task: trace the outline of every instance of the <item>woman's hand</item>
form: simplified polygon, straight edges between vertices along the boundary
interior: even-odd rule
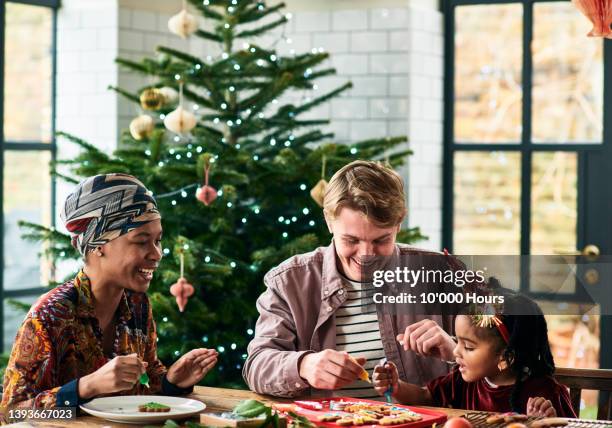
[[[217,361],[218,352],[213,349],[199,348],[190,351],[177,360],[169,369],[166,375],[167,380],[171,383],[182,388],[187,388],[194,385],[198,382],[213,368]]]
[[[96,371],[89,375],[80,378],[78,384],[78,391],[79,397],[86,399],[103,394],[108,394],[122,391],[132,389],[142,373],[146,372],[147,363],[140,360],[136,353],[127,355],[115,357]]]
[[[553,406],[551,401],[546,399],[542,397],[529,397],[526,408],[527,414],[528,416],[549,417],[555,417],[557,416],[555,408]]]
[[[385,394],[390,386],[392,395],[398,394],[399,386],[399,377],[397,368],[393,362],[387,362],[383,365],[377,365],[374,369],[372,376],[373,385],[375,389],[381,396]]]

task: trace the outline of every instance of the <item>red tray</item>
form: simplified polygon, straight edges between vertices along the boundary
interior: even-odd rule
[[[313,399],[309,398],[304,400],[319,402],[323,405],[323,409],[318,411],[301,408],[296,403],[296,413],[307,418],[318,426],[324,427],[335,428],[340,426],[333,422],[323,422],[317,419],[320,416],[327,413],[345,413],[340,411],[333,411],[329,409],[329,404],[330,400],[339,401],[363,402],[377,405],[386,404],[385,402],[349,397],[334,397],[330,398]],[[439,425],[445,422],[447,418],[445,413],[433,410],[418,407],[395,404],[394,402],[393,406],[399,408],[407,409],[419,414],[423,417],[420,421],[411,422],[397,425],[386,426],[383,428],[399,428],[403,427],[418,428],[430,427],[435,423]],[[362,427],[382,427],[381,425],[375,424],[359,426]]]

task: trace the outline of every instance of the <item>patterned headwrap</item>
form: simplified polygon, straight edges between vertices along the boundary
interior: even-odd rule
[[[151,192],[136,178],[130,175],[122,174],[105,174],[87,178],[80,182],[66,200],[60,216],[66,228],[72,234],[72,245],[84,256],[98,246],[102,245],[151,221],[161,218],[156,202]]]

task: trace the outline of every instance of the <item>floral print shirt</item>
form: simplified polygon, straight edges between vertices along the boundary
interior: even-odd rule
[[[125,290],[115,316],[115,334],[112,355],[105,355],[103,348],[103,335],[94,312],[90,282],[85,273],[81,270],[75,279],[57,287],[42,296],[31,308],[17,334],[4,378],[4,388],[1,405],[4,409],[19,407],[49,408],[59,406],[73,407],[82,402],[77,393],[78,378],[92,373],[117,356],[135,353],[148,363],[149,389],[138,383],[130,390],[122,391],[119,395],[153,394],[161,392],[167,395],[175,395],[190,392],[193,388],[183,389],[171,384],[165,379],[166,368],[158,359],[156,353],[157,334],[151,308],[146,294]]]

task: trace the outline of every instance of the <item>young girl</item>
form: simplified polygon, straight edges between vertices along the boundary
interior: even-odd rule
[[[548,342],[546,321],[540,309],[534,301],[515,293],[504,293],[504,315],[483,315],[491,310],[471,306],[455,318],[455,330],[458,342],[454,350],[456,365],[448,375],[435,379],[422,388],[398,379],[398,369],[390,362],[375,368],[373,375],[374,388],[382,395],[389,390],[399,403],[430,405],[475,410],[501,412],[512,411],[534,416],[547,416],[576,417],[566,388],[555,381],[551,376],[554,371],[554,363]]]

